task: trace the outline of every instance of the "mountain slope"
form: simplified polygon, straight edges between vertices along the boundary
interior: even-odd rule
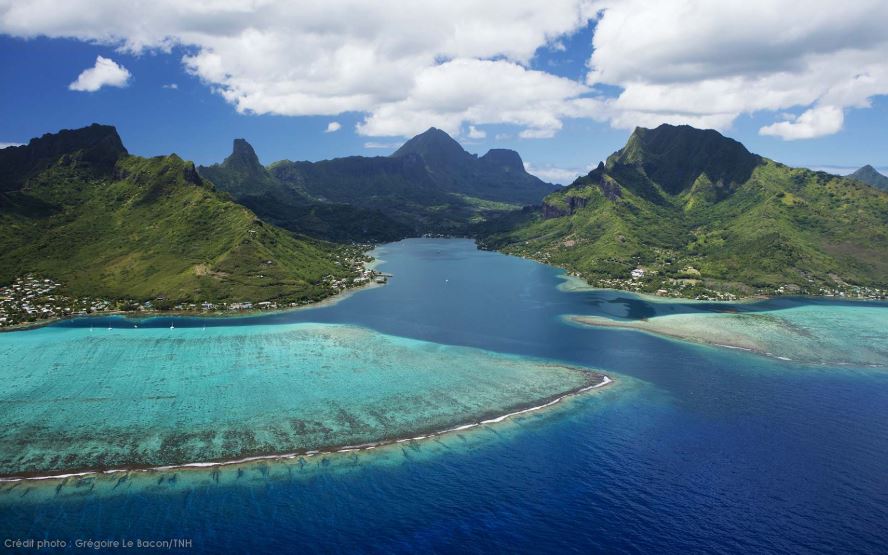
[[[568,268],[596,284],[652,291],[662,289],[685,296],[707,289],[744,294],[756,292],[791,291],[815,293],[849,284],[880,287],[888,286],[888,195],[856,182],[804,169],[794,169],[749,153],[742,145],[713,131],[663,125],[654,130],[636,129],[625,146],[597,168],[568,187],[547,197],[541,210],[526,211],[521,218],[490,224],[480,230],[483,245],[537,258]],[[629,273],[638,267],[646,271],[644,277],[632,280]]]
[[[870,165],[866,165],[848,176],[849,179],[854,179],[888,192],[888,177],[882,174]]]
[[[271,165],[271,172],[284,184],[294,189],[303,190],[318,201],[330,203],[345,204],[366,210],[377,211],[410,229],[409,235],[424,233],[446,233],[457,229],[472,217],[474,211],[471,205],[461,198],[439,189],[426,172],[420,157],[414,155],[400,158],[354,156],[316,162],[298,162],[282,161]]]
[[[201,166],[197,169],[201,175],[211,180],[218,189],[225,191],[236,197],[269,193],[283,194],[296,200],[308,200],[305,196],[296,191],[282,187],[277,181],[260,162],[252,146],[243,138],[234,139],[232,153],[220,164],[215,164],[211,166]]]
[[[558,188],[526,172],[522,161],[517,152],[505,149],[493,149],[480,158],[465,151],[460,144],[443,131],[433,127],[423,133],[410,139],[393,154],[393,159],[413,155],[420,155],[433,182],[446,191],[492,201],[512,203],[521,205],[538,203],[544,196]]]
[[[410,140],[391,157],[373,157],[353,156],[316,162],[283,160],[263,168],[250,146],[241,139],[235,141],[233,153],[220,164],[198,168],[201,174],[265,219],[292,231],[335,241],[384,241],[426,233],[464,234],[468,225],[519,207],[526,202],[538,202],[555,188],[526,173],[519,155],[511,150],[493,149],[480,159],[466,151],[443,131],[433,129]]]
[[[390,241],[409,235],[412,229],[391,219],[378,210],[369,210],[347,204],[323,201],[313,197],[298,183],[286,185],[261,164],[252,146],[245,139],[234,139],[232,154],[221,163],[197,168],[201,176],[210,180],[220,190],[229,193],[236,201],[252,210],[269,222],[299,234],[337,242],[364,241]]]
[[[163,297],[173,300],[304,300],[321,298],[330,293],[321,280],[328,275],[345,276],[349,272],[340,263],[342,252],[328,245],[297,239],[286,232],[259,220],[252,212],[219,194],[199,176],[193,165],[174,155],[149,159],[127,155],[113,126],[97,126],[45,136],[15,150],[13,165],[5,152],[0,156],[4,191],[0,203],[0,282],[6,283],[27,272],[60,280],[71,294],[136,299]]]

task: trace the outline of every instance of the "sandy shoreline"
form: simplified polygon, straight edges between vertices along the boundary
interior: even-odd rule
[[[506,413],[486,413],[469,422],[456,425],[441,429],[432,428],[420,429],[406,436],[387,439],[355,445],[322,446],[316,449],[304,449],[288,452],[251,455],[235,459],[215,460],[155,466],[127,466],[112,468],[73,469],[62,472],[45,474],[37,473],[28,473],[0,476],[0,484],[33,481],[64,480],[70,478],[133,472],[166,472],[174,470],[200,469],[247,464],[260,461],[288,460],[300,457],[371,450],[380,447],[433,438],[486,425],[499,423],[514,417],[546,409],[559,403],[564,399],[604,388],[615,381],[603,373],[588,372],[590,378],[582,385],[542,399],[510,407]]]
[[[628,321],[611,320],[603,317],[570,315],[563,317],[569,322],[590,327],[600,327],[631,330],[688,342],[739,350],[764,355],[772,355],[767,350],[751,342],[738,341],[739,336],[721,337],[717,340],[711,340],[691,332],[683,333],[674,328],[669,328],[653,325],[647,319]]]

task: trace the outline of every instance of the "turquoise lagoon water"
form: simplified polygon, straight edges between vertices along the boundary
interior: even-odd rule
[[[0,536],[24,538],[188,538],[194,543],[189,552],[534,552],[813,552],[882,553],[888,545],[888,424],[888,373],[882,368],[804,364],[618,329],[593,329],[565,324],[563,315],[576,314],[632,320],[668,314],[749,313],[810,307],[840,321],[858,308],[885,310],[882,329],[888,327],[885,303],[847,303],[788,298],[731,306],[714,303],[662,303],[615,291],[562,291],[560,271],[528,261],[476,250],[470,241],[421,239],[381,247],[382,269],[396,275],[387,286],[356,294],[341,303],[313,310],[231,319],[175,318],[176,333],[260,334],[302,323],[359,326],[380,334],[452,347],[468,347],[601,369],[618,380],[615,386],[559,404],[559,409],[444,436],[361,451],[217,468],[122,473],[42,483],[18,482],[0,487]],[[69,321],[47,330],[9,334],[18,343],[43,333],[124,334],[133,328],[133,320],[108,318]],[[140,329],[169,334],[170,318],[139,320]],[[832,344],[840,356],[855,340],[838,324]]]
[[[194,328],[44,328],[33,332],[0,334],[0,366],[6,368],[0,391],[0,475],[40,475],[90,469],[159,466],[318,450],[395,440],[499,416],[601,381],[599,376],[587,371],[525,358],[386,335],[350,325],[299,324]]]
[[[885,308],[878,306],[843,306],[803,305],[776,309],[751,311],[739,313],[707,313],[669,314],[641,320],[622,320],[598,316],[570,316],[568,320],[591,326],[619,326],[729,348],[738,348],[781,359],[813,364],[865,366],[888,368],[888,324],[885,319]]]

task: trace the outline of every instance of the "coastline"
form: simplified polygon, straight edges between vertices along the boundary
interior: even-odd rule
[[[137,472],[143,473],[164,472],[175,470],[189,470],[242,465],[263,461],[282,461],[301,457],[372,450],[377,448],[415,441],[430,439],[487,425],[499,423],[512,418],[550,408],[566,399],[583,394],[600,390],[614,383],[614,379],[605,374],[597,372],[588,372],[589,378],[584,384],[539,400],[519,404],[508,408],[506,413],[484,413],[469,422],[449,426],[442,429],[419,429],[406,436],[383,439],[378,441],[355,445],[336,445],[279,453],[263,453],[232,459],[202,461],[158,466],[127,466],[112,468],[72,469],[59,473],[44,474],[38,473],[28,473],[0,476],[0,485],[27,482],[45,482],[90,476]]]
[[[161,317],[229,318],[279,314],[326,307],[334,305],[345,300],[359,292],[384,286],[385,284],[372,281],[356,287],[351,287],[312,303],[299,306],[265,310],[256,308],[231,311],[206,311],[174,310],[162,311],[156,310],[134,311],[124,311],[116,310],[99,313],[74,315],[50,318],[37,321],[11,325],[0,328],[0,333],[24,331],[42,328],[59,322],[77,319],[102,318],[112,316],[122,316],[128,319],[136,320]]]
[[[745,344],[739,341],[726,339],[721,342],[708,341],[704,338],[690,334],[683,334],[667,329],[654,328],[638,322],[648,322],[648,319],[636,320],[613,320],[601,317],[574,315],[566,315],[562,318],[570,323],[576,324],[585,327],[597,327],[619,329],[637,331],[659,337],[665,337],[676,340],[704,345],[714,346],[744,351],[762,355],[770,355],[765,350],[749,344]]]
[[[746,297],[739,297],[734,300],[706,300],[687,297],[659,296],[655,294],[644,292],[640,292],[629,289],[605,288],[592,286],[583,278],[571,275],[567,270],[559,266],[551,266],[565,271],[557,277],[563,280],[558,289],[565,292],[584,292],[607,291],[626,293],[633,295],[647,302],[665,304],[675,303],[690,304],[709,304],[713,303],[736,304],[750,304],[781,297],[778,296],[758,295]]]
[[[564,281],[558,285],[559,290],[567,292],[583,292],[610,291],[630,294],[648,302],[666,304],[674,303],[687,304],[727,304],[731,305],[750,304],[772,300],[783,299],[807,299],[840,302],[845,303],[888,303],[888,299],[882,298],[838,296],[834,295],[794,294],[772,295],[760,294],[728,300],[711,299],[709,300],[686,297],[660,296],[645,292],[640,292],[629,289],[608,288],[592,286],[582,278],[570,275],[563,267],[539,262],[548,266],[564,270],[564,274],[557,276]]]

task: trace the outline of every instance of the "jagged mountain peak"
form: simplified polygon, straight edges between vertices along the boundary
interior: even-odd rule
[[[78,129],[65,129],[55,133],[48,133],[38,138],[31,139],[27,145],[7,148],[0,150],[0,191],[17,190],[33,175],[41,171],[64,155],[75,154],[94,171],[103,174],[110,172],[118,160],[128,154],[115,127],[95,123],[89,126]]]
[[[633,166],[643,171],[646,177],[658,185],[668,194],[678,194],[689,189],[703,173],[713,183],[729,187],[746,181],[755,167],[761,162],[761,158],[749,152],[740,142],[726,137],[712,129],[698,129],[691,126],[663,124],[653,129],[639,127],[635,129],[622,149],[611,156],[606,163],[609,170],[617,166]]]
[[[222,163],[227,167],[235,167],[252,171],[264,169],[261,164],[255,151],[248,141],[242,138],[236,138],[233,141],[232,153]]]

